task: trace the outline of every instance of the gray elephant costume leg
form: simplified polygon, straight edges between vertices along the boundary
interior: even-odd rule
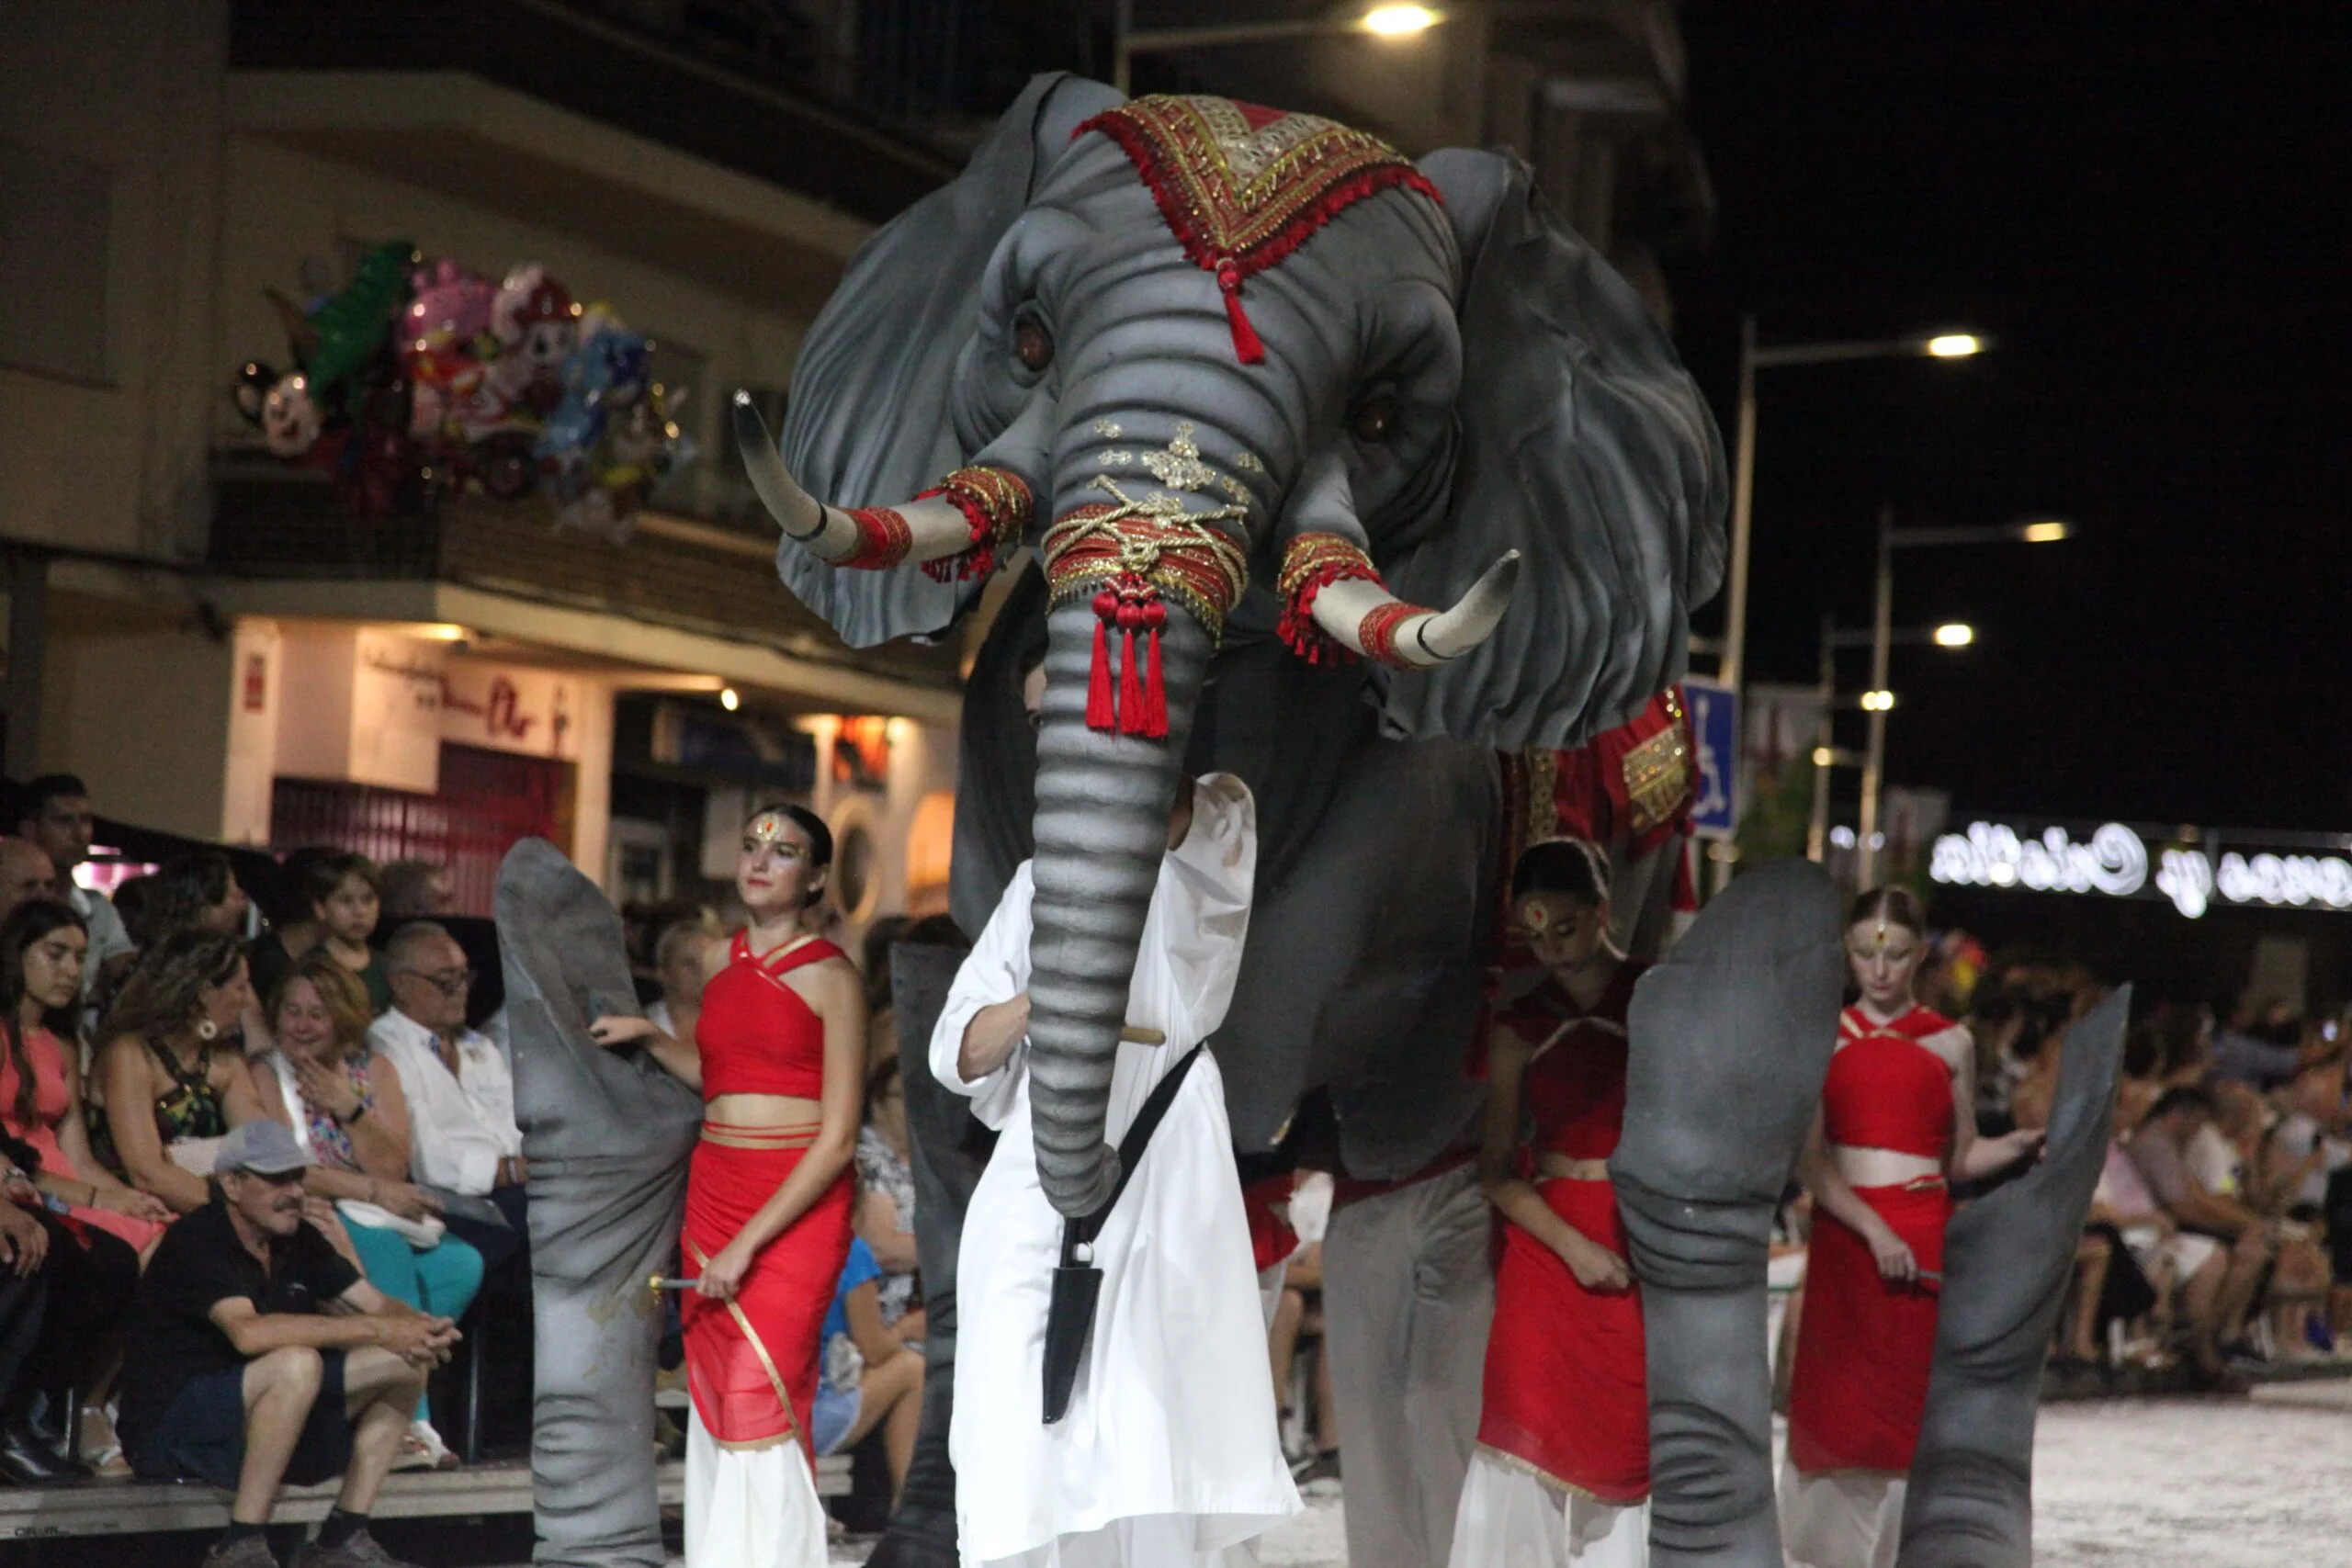
[[[995,1139],[970,1113],[967,1100],[939,1086],[929,1066],[929,1038],[964,955],[964,949],[899,943],[892,951],[892,1010],[897,1026],[917,1198],[917,1244],[927,1323],[923,1402],[918,1439],[899,1506],[867,1568],[953,1568],[957,1560],[956,1477],[949,1454],[956,1341],[956,1267],[964,1215]]]
[[[1440,1568],[1448,1561],[1456,1510],[1476,1438],[1487,1336],[1493,1316],[1492,1214],[1473,1167],[1464,1167],[1335,1209],[1324,1244],[1326,1332],[1347,1489],[1345,1520],[1351,1568]]]
[[[1628,1096],[1623,1139],[1609,1162],[1643,1293],[1649,1386],[1652,1482],[1650,1553],[1656,1568],[1704,1562],[1715,1568],[1782,1568],[1770,1468],[1771,1433],[1766,1335],[1766,1274],[1770,1223],[1815,1113],[1833,1044],[1844,976],[1838,897],[1826,873],[1806,862],[1783,861],[1750,872],[1709,905],[1668,957],[1641,979],[1631,1008]]]
[[[2031,1551],[2030,1461],[2043,1365],[2086,1217],[2110,1141],[2116,1080],[2132,993],[2126,986],[2068,1031],[2044,1157],[2033,1169],[1958,1213],[1947,1231],[1934,1367],[1904,1510],[1898,1568],[2030,1568]]]
[[[572,1568],[659,1568],[665,1561],[654,1477],[653,1404],[659,1309],[648,1279],[670,1266],[682,1222],[687,1161],[701,1118],[700,1097],[642,1054],[605,1052],[586,1035],[592,1017],[638,1012],[618,918],[600,891],[548,842],[526,839],[503,862],[495,897],[518,1118],[526,1134],[537,1353],[532,1466],[538,1563]]]

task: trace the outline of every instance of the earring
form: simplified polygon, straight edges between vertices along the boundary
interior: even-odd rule
[[[197,1021],[196,1032],[200,1040],[207,1043],[213,1041],[219,1033],[219,1026],[209,1018],[203,1018]]]

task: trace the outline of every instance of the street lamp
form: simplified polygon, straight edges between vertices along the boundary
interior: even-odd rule
[[[1390,39],[1408,38],[1429,30],[1447,19],[1442,12],[1416,4],[1382,4],[1347,15],[1327,17],[1222,24],[1137,30],[1133,24],[1133,0],[1119,0],[1114,10],[1112,71],[1113,85],[1123,96],[1131,93],[1131,61],[1136,54],[1323,36],[1358,34]]]
[[[1887,339],[1758,345],[1755,316],[1742,317],[1738,376],[1733,504],[1733,531],[1724,652],[1719,668],[1719,682],[1736,692],[1742,688],[1752,520],[1752,498],[1758,420],[1755,379],[1758,369],[1872,359],[1924,356],[1948,360],[1973,357],[1990,345],[1978,334],[1956,332]]]
[[[1831,770],[1838,765],[1852,766],[1860,759],[1835,746],[1835,715],[1838,709],[1836,655],[1839,649],[1870,647],[1876,643],[1875,630],[1838,629],[1831,615],[1822,616],[1819,650],[1819,715],[1811,759],[1815,768],[1806,843],[1806,856],[1817,863],[1826,858],[1829,815]],[[1930,644],[1949,649],[1972,646],[1976,637],[1973,626],[1953,621],[1932,627],[1893,632],[1890,641],[1900,644]],[[1894,694],[1882,684],[1860,694],[1853,705],[1876,716],[1894,706]]]
[[[1886,713],[1893,705],[1887,687],[1892,642],[1893,554],[1899,548],[1936,547],[2015,542],[2051,543],[2070,537],[2073,526],[2061,519],[2035,519],[2003,525],[1895,529],[1891,506],[1880,513],[1871,693],[1887,698],[1883,705],[1865,705],[1869,714],[1869,732],[1863,772],[1857,845],[1857,886],[1865,890],[1873,885],[1883,777]]]

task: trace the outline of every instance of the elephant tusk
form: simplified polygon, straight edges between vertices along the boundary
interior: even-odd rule
[[[791,475],[749,395],[738,390],[733,400],[733,425],[749,479],[758,497],[786,536],[833,566],[887,568],[906,559],[926,563],[956,556],[973,547],[973,528],[966,513],[951,501],[936,495],[895,507],[847,512],[812,498]]]
[[[1452,608],[1438,612],[1405,604],[1375,581],[1349,578],[1325,585],[1316,596],[1311,612],[1317,627],[1351,651],[1399,669],[1428,669],[1456,659],[1480,645],[1494,631],[1511,599],[1520,568],[1520,553],[1512,549],[1495,561]]]

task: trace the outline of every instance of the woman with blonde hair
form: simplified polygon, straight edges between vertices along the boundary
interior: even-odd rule
[[[478,1249],[445,1231],[437,1198],[410,1182],[410,1121],[399,1074],[378,1064],[366,1041],[372,1016],[363,983],[348,966],[322,946],[297,959],[274,988],[267,1013],[277,1045],[252,1064],[255,1099],[265,1112],[288,1125],[313,1162],[304,1180],[308,1192],[334,1203],[369,1284],[427,1315],[457,1321],[469,1309],[481,1287],[485,1265]],[[430,1425],[429,1404],[421,1400],[401,1467],[422,1461],[447,1468],[457,1462]]]

